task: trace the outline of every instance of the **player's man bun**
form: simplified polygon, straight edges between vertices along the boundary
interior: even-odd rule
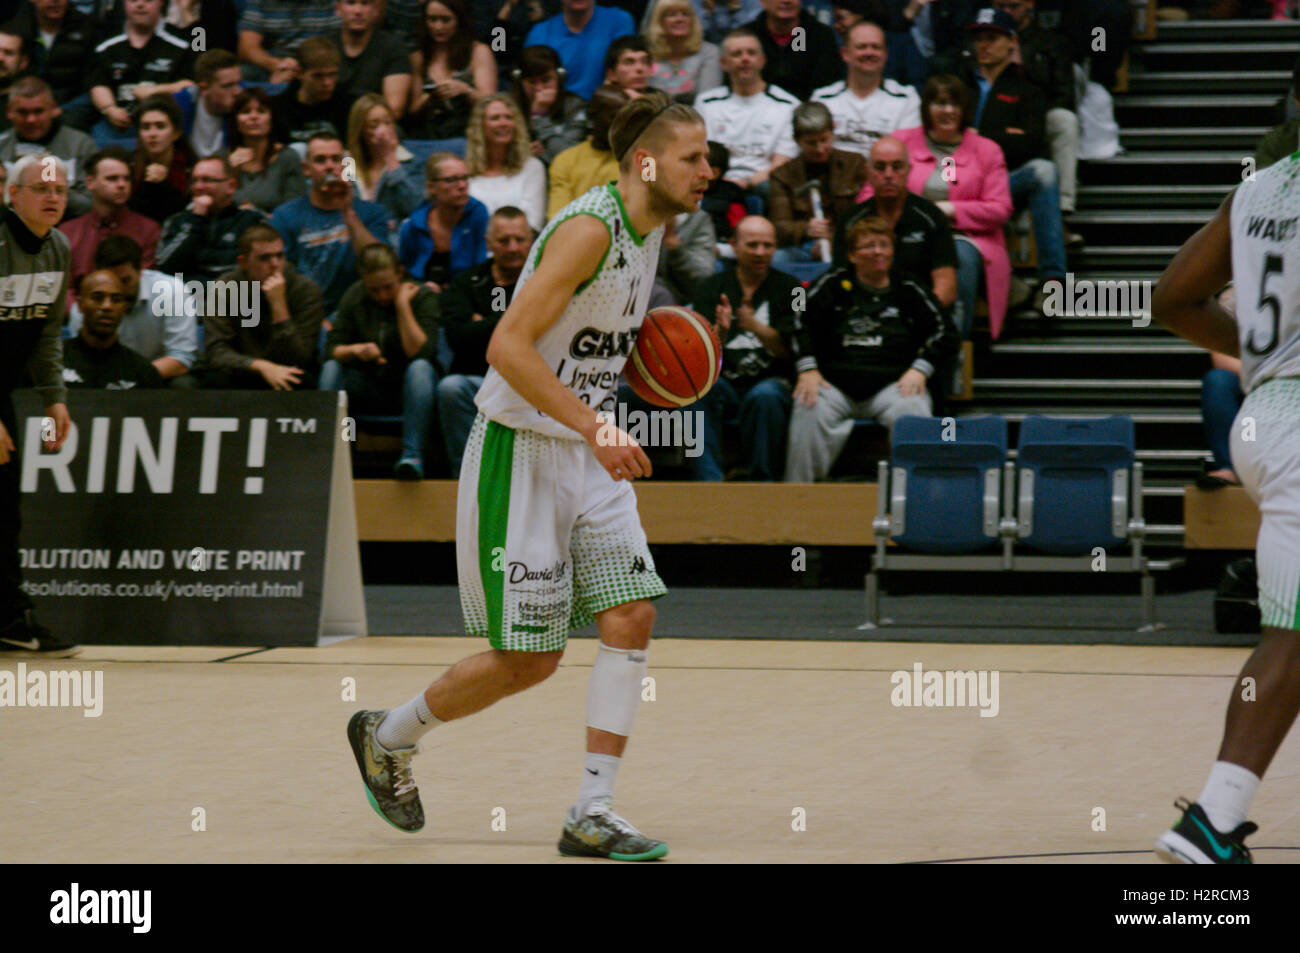
[[[609,140],[612,152],[622,168],[640,141],[646,139],[660,146],[670,125],[681,123],[704,126],[704,120],[691,106],[674,101],[667,93],[655,89],[633,99],[623,106],[614,118],[609,131]]]

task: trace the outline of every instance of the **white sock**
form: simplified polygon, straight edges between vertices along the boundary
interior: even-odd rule
[[[1230,833],[1246,820],[1249,808],[1261,779],[1244,767],[1225,761],[1217,761],[1213,766],[1204,789],[1197,801],[1214,827],[1222,833]]]
[[[432,714],[425,701],[424,693],[422,692],[405,704],[390,710],[376,732],[376,738],[382,746],[390,750],[412,746],[424,735],[442,722]]]
[[[582,817],[595,802],[603,798],[612,799],[614,785],[621,758],[616,756],[592,753],[588,752],[585,756],[584,772],[579,795],[575,807],[576,817]]]

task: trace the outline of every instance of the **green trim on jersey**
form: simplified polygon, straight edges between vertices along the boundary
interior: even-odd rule
[[[637,247],[641,247],[644,243],[644,239],[630,221],[616,183],[610,182],[606,187],[613,196],[617,204],[621,216],[629,235]]]
[[[504,608],[504,569],[495,569],[492,564],[497,558],[496,553],[504,554],[507,537],[514,444],[516,431],[493,421],[487,421],[484,437],[477,490],[479,512],[478,529],[478,546],[479,568],[488,618],[488,633],[491,645],[502,649]]]
[[[577,287],[574,294],[580,294],[594,281],[599,277],[602,268],[614,243],[613,232],[608,222],[594,211],[586,210],[578,210],[554,221],[548,225],[546,232],[539,242],[537,249],[537,256],[533,263],[533,272],[535,272],[539,264],[547,243],[559,226],[570,219],[581,215],[585,215],[595,218],[604,225],[609,236],[609,243],[594,272]]]

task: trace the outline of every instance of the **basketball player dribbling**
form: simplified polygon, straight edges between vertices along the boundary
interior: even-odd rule
[[[619,181],[591,190],[562,209],[540,234],[488,349],[489,371],[476,399],[479,412],[466,447],[458,494],[457,553],[459,585],[467,632],[489,638],[491,650],[462,660],[420,694],[392,711],[359,711],[347,728],[372,808],[397,828],[411,833],[424,827],[424,815],[410,766],[419,738],[443,722],[461,718],[541,682],[557,669],[569,632],[595,619],[600,641],[588,688],[585,766],[578,798],[565,819],[558,850],[564,855],[647,861],[666,855],[668,845],[645,836],[611,809],[615,777],[640,701],[657,598],[667,592],[650,555],[629,480],[650,475],[651,463],[637,443],[596,415],[615,410],[615,386],[647,309],[666,221],[698,207],[710,178],[704,122],[693,109],[652,92],[625,104],[611,126],[610,141],[619,165]]]
[[[1251,863],[1251,855],[1243,840],[1258,827],[1245,819],[1256,788],[1300,710],[1300,620],[1297,597],[1300,590],[1300,234],[1300,153],[1294,153],[1240,185],[1224,202],[1213,220],[1187,241],[1162,275],[1152,301],[1153,316],[1196,345],[1242,358],[1241,385],[1246,397],[1232,428],[1231,462],[1243,485],[1259,505],[1261,524],[1256,551],[1263,636],[1232,689],[1221,748],[1197,803],[1176,802],[1184,816],[1157,840],[1156,851],[1164,861],[1187,863]],[[1235,285],[1236,319],[1216,303],[1214,296],[1231,279]]]

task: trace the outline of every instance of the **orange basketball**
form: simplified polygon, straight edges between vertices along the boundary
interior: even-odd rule
[[[716,381],[722,366],[722,349],[718,337],[708,322],[698,313],[684,307],[660,307],[649,312],[641,324],[635,348],[624,367],[624,375],[630,387],[643,400],[660,407],[680,407],[697,401],[709,391]]]

